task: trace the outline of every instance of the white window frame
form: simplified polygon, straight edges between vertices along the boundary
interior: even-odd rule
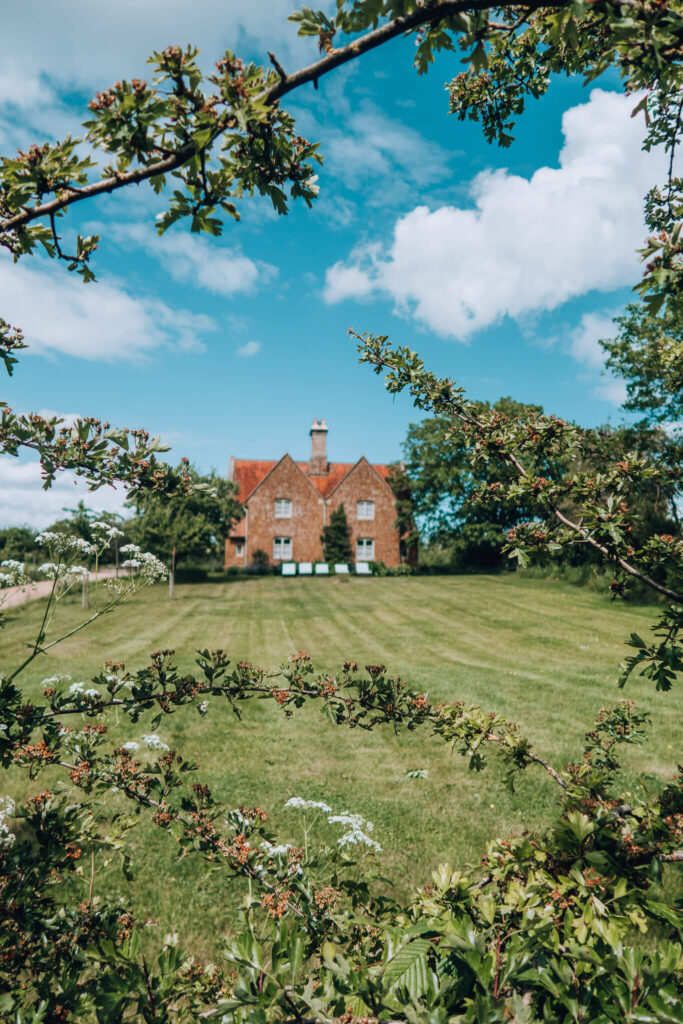
[[[273,561],[292,561],[292,537],[287,537],[278,536],[273,538]]]
[[[374,538],[356,538],[356,561],[373,561],[375,558],[375,543]]]
[[[293,512],[293,504],[291,499],[281,497],[274,500],[274,517],[278,519],[291,519]]]
[[[244,556],[244,541],[235,541],[235,556],[240,558]]]
[[[367,521],[373,521],[375,517],[375,503],[371,500],[361,500],[356,503],[356,514],[358,520]]]

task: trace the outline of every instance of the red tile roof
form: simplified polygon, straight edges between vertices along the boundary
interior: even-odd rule
[[[237,497],[239,501],[245,501],[273,468],[277,465],[278,460],[262,460],[234,459],[234,480],[239,486]],[[329,463],[328,475],[308,476],[308,462],[297,462],[298,466],[324,498],[328,497],[349,471],[354,467],[357,463]],[[382,464],[374,464],[373,467],[385,481],[389,474],[389,466]],[[244,528],[242,521],[235,529],[231,536],[243,536],[241,532]]]

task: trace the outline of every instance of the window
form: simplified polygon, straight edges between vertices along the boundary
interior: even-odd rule
[[[356,541],[356,561],[369,561],[374,560],[374,539],[370,538],[358,538]]]
[[[367,500],[357,501],[357,520],[374,520],[374,502]]]
[[[283,518],[288,519],[292,517],[292,500],[285,498],[277,498],[274,503],[274,514],[275,518]]]
[[[236,557],[243,557],[244,553],[244,542],[238,540],[235,545],[235,553]]]
[[[292,540],[288,537],[275,537],[273,543],[273,560],[284,561],[292,560]]]

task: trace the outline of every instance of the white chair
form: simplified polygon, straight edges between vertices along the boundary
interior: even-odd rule
[[[300,562],[298,565],[298,571],[299,575],[311,575],[313,571],[313,567],[311,562]]]
[[[355,566],[355,571],[357,575],[371,575],[371,571],[370,566],[368,562],[357,562]]]
[[[349,568],[348,564],[344,563],[335,563],[334,568],[336,574],[349,574]]]
[[[291,576],[296,575],[296,571],[297,567],[295,562],[283,562],[281,567],[283,576]]]
[[[314,569],[315,575],[329,575],[329,565],[326,563],[317,563]]]

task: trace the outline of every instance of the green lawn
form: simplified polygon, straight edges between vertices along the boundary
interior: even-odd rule
[[[221,647],[262,667],[273,667],[300,647],[310,651],[316,665],[331,672],[344,659],[384,665],[433,699],[472,701],[515,718],[538,752],[559,766],[574,758],[598,708],[623,696],[616,687],[617,667],[625,652],[623,640],[632,630],[645,632],[657,609],[612,603],[603,595],[545,580],[521,579],[508,575],[381,579],[262,579],[178,587],[172,604],[164,587],[155,587],[53,651],[24,675],[28,691],[36,693],[42,677],[68,671],[75,680],[87,680],[109,657],[137,668],[157,648],[175,647],[181,665],[190,668],[195,647]],[[287,831],[294,823],[281,806],[290,795],[324,799],[336,809],[358,811],[376,823],[375,835],[383,847],[382,870],[406,888],[428,878],[430,868],[444,860],[456,864],[477,859],[491,836],[549,821],[557,804],[553,783],[530,768],[513,796],[500,785],[501,773],[495,764],[482,774],[469,773],[465,763],[425,731],[397,736],[388,728],[372,733],[336,728],[311,708],[286,721],[272,701],[247,704],[242,723],[216,698],[206,719],[189,709],[163,720],[157,730],[162,740],[201,762],[201,776],[228,806],[260,804],[271,812],[271,822]],[[229,903],[218,875],[207,876],[191,857],[161,876],[159,859],[170,853],[165,836],[145,828],[135,841],[139,872],[135,891],[141,905],[154,906],[163,932],[180,929],[196,943],[210,917],[213,934],[225,930]],[[634,679],[625,693],[653,712],[653,738],[645,747],[628,751],[628,775],[643,771],[662,778],[672,771],[683,740],[682,693],[656,694],[650,685]],[[7,613],[7,627],[0,636],[0,666],[14,666],[34,632],[44,604],[39,601]],[[135,726],[122,720],[113,732],[117,742],[138,738],[150,728],[146,717]],[[75,597],[59,611],[61,624],[75,625],[83,614]],[[406,779],[406,769],[428,768],[428,779]],[[3,790],[17,794],[17,777],[11,776]],[[104,873],[97,884],[109,884]]]

